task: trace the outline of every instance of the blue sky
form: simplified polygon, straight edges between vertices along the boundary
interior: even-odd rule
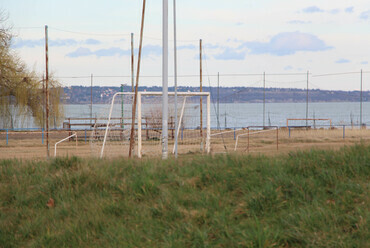
[[[282,0],[278,1],[266,0],[177,0],[178,9],[179,75],[199,75],[199,39],[203,39],[205,57],[204,68],[205,74],[261,74],[265,71],[268,74],[305,73],[309,71],[314,75],[338,72],[370,71],[370,34],[369,30],[370,18],[370,2],[366,0],[320,0]],[[0,9],[8,13],[9,17],[8,23],[12,25],[15,35],[13,47],[26,62],[28,66],[42,74],[44,70],[44,24],[49,25],[50,68],[64,85],[89,85],[91,80],[87,77],[92,73],[100,77],[94,82],[99,85],[118,85],[122,83],[129,83],[129,77],[115,78],[103,76],[130,76],[130,32],[135,33],[135,44],[137,52],[142,4],[142,0],[63,0],[3,0],[0,4]],[[157,76],[161,74],[161,15],[162,1],[147,1],[143,48],[142,75],[149,76]],[[346,76],[320,77],[311,77],[312,88],[356,90],[359,85],[359,74],[350,74]],[[285,76],[268,76],[268,87],[305,87],[305,75]],[[223,86],[260,86],[261,76],[221,76]],[[146,77],[141,80],[142,85],[162,85],[159,77]],[[198,77],[182,77],[179,84],[195,86],[199,84]],[[364,74],[365,89],[370,90],[370,74]],[[216,77],[203,78],[207,85],[216,85]],[[170,37],[172,37],[172,15],[170,11]],[[173,54],[171,49],[170,58],[171,63]],[[170,73],[174,70],[170,63]],[[170,10],[172,10],[172,1],[170,0]]]

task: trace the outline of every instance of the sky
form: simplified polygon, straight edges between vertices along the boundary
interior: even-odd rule
[[[308,71],[309,88],[337,90],[359,90],[361,79],[360,71],[363,70],[363,90],[370,90],[370,31],[370,2],[366,0],[278,0],[177,0],[178,70],[180,86],[199,86],[199,39],[203,41],[203,86],[217,86],[217,74],[220,73],[220,86],[229,86],[262,87],[264,71],[266,87],[306,88]],[[52,73],[64,86],[79,85],[90,85],[90,75],[93,74],[93,84],[103,86],[118,86],[122,84],[130,84],[130,32],[135,34],[135,63],[137,58],[142,7],[142,0],[1,0],[0,9],[9,15],[7,23],[13,27],[14,38],[12,46],[29,67],[41,75],[45,72],[44,28],[47,24],[49,28],[49,66]],[[148,0],[146,6],[140,86],[161,86],[162,57],[162,0]],[[170,39],[169,72],[173,76],[173,24],[172,5],[173,1],[169,1],[169,35]],[[169,81],[170,87],[174,81],[172,76]]]

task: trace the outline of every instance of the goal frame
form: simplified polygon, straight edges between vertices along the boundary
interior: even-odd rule
[[[137,103],[137,135],[138,139],[137,146],[137,157],[140,158],[142,157],[142,101],[141,96],[162,96],[162,92],[149,92],[143,91],[145,92],[138,92]],[[210,128],[211,122],[211,116],[210,109],[211,101],[209,92],[178,92],[177,95],[186,97],[188,96],[192,96],[207,97],[206,104],[207,113],[206,116],[206,146],[205,148],[208,155],[210,152],[210,148],[211,126]],[[115,98],[120,95],[124,95],[133,96],[136,94],[132,92],[116,92],[113,96],[111,103],[110,110],[105,132],[104,139],[100,155],[100,158],[103,158],[106,141],[112,115]],[[168,96],[174,96],[176,92],[168,92]]]

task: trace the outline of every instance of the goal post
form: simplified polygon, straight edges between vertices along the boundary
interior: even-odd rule
[[[148,122],[148,108],[152,107],[159,104],[159,100],[162,96],[162,92],[147,92],[138,92],[137,105],[136,126],[135,130],[136,132],[135,139],[137,139],[137,157],[141,158],[143,154],[143,136],[145,139],[145,145],[154,145],[148,141],[151,139],[156,141],[161,139],[161,137],[157,136],[150,138],[148,134],[149,132],[158,134],[162,125],[161,120],[158,115],[161,115],[161,113],[156,112],[151,125]],[[190,101],[185,101],[185,98],[197,98],[206,97],[206,107],[207,111],[206,118],[206,128],[205,137],[199,137],[199,130],[197,134],[198,136],[196,141],[191,142],[193,146],[196,145],[196,142],[200,142],[199,148],[205,139],[205,152],[210,153],[211,122],[210,103],[211,105],[210,92],[178,92],[177,94],[179,98],[184,98],[183,104],[178,104],[182,109],[181,113],[183,114],[185,104],[194,105],[196,101],[192,103],[187,103]],[[112,99],[109,111],[108,121],[106,122],[105,129],[104,138],[100,153],[100,158],[102,158],[107,148],[108,136],[110,129],[114,128],[114,123],[112,123],[112,117],[114,106],[119,104],[114,103],[118,99],[117,96],[126,96],[131,99],[134,93],[130,92],[117,92]],[[185,128],[182,124],[181,135],[183,137],[190,137],[191,135],[195,136],[196,130],[202,127],[197,123]],[[193,121],[189,118],[194,118],[195,122],[200,121],[192,114],[187,115],[187,121]],[[175,130],[173,126],[172,131],[173,135],[179,135],[181,129]],[[174,92],[169,92],[168,94],[172,99],[175,94]],[[153,148],[146,148],[154,153],[155,152]],[[199,103],[197,106],[193,107],[194,109],[198,107]],[[145,118],[145,122],[143,124],[143,118]],[[125,116],[130,116],[129,114]]]

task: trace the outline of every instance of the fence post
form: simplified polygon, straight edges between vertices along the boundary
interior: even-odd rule
[[[234,126],[234,140],[236,140],[236,128]]]
[[[6,129],[6,145],[8,145],[8,129]]]
[[[182,127],[181,132],[181,140],[183,140],[183,135],[184,127]]]
[[[250,143],[250,130],[248,126],[248,147],[247,145],[248,152],[249,154],[250,147],[249,149]]]
[[[149,140],[149,135],[148,122],[146,117],[145,119],[145,123],[146,129],[145,127],[146,131],[146,140]]]
[[[345,139],[345,125],[343,125],[343,139]]]
[[[85,128],[85,145],[87,142],[87,130]]]
[[[279,150],[279,127],[277,127],[277,131],[276,135],[277,141],[277,150]]]
[[[289,133],[289,139],[291,136],[291,131],[290,127],[288,127]]]
[[[44,128],[42,128],[42,144],[44,144]]]

